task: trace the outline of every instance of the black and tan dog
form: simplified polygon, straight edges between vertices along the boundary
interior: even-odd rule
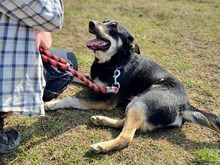
[[[154,62],[147,58],[141,55],[137,44],[135,44],[134,39],[125,28],[115,21],[105,21],[102,23],[91,21],[89,24],[89,32],[95,35],[96,39],[87,42],[87,47],[93,50],[95,54],[95,60],[91,67],[90,79],[98,85],[107,86],[116,85],[120,91],[116,94],[105,94],[99,93],[95,96],[81,97],[71,97],[46,103],[45,108],[48,110],[53,110],[63,108],[95,109],[106,110],[113,110],[120,106],[126,107],[125,118],[121,120],[117,120],[102,116],[95,116],[91,117],[91,121],[96,125],[108,126],[116,128],[122,128],[122,131],[118,137],[112,140],[91,145],[91,149],[97,153],[105,152],[122,148],[127,146],[132,141],[135,131],[139,129],[144,132],[166,127],[181,127],[185,120],[191,122],[208,127],[220,133],[220,117],[199,110],[190,105],[187,93],[182,83],[171,74]]]

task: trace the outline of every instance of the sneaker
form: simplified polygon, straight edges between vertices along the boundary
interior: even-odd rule
[[[13,150],[19,146],[21,138],[21,136],[19,132],[15,130],[10,130],[6,132],[4,132],[0,130],[0,154],[9,153],[13,151]]]

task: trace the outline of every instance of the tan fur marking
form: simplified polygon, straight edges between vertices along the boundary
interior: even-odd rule
[[[90,109],[105,110],[111,110],[115,109],[116,105],[117,104],[112,104],[110,105],[105,102],[97,102],[85,99],[79,99],[79,103],[85,107],[88,107]]]
[[[127,114],[126,117],[123,129],[119,136],[116,138],[112,140],[95,144],[91,145],[90,147],[94,152],[99,153],[106,152],[123,148],[129,145],[129,144],[132,140],[136,130],[140,128],[144,121],[143,115],[141,110],[133,109],[129,109]]]
[[[98,26],[99,31],[101,34],[105,34],[106,32],[105,33],[105,28],[103,26],[99,25]]]
[[[154,129],[154,126],[150,124],[147,122],[143,122],[143,124],[142,124],[140,129],[142,133],[143,131],[144,133],[148,131],[150,131]]]
[[[96,125],[107,126],[115,128],[122,128],[124,125],[125,119],[119,120],[113,119],[108,117],[102,116],[93,116],[89,119]]]

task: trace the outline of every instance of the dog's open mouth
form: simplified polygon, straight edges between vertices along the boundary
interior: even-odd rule
[[[110,46],[110,42],[108,40],[101,38],[96,38],[96,39],[88,41],[86,44],[87,47],[93,50],[107,50]]]

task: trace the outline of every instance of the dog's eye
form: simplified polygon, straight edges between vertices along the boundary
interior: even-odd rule
[[[113,23],[110,25],[110,29],[113,30],[117,31],[117,23]]]

